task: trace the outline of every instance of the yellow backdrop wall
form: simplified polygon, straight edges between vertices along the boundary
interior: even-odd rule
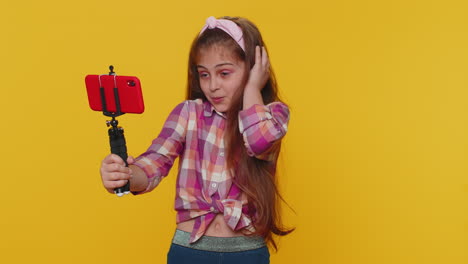
[[[4,263],[164,263],[175,226],[173,206],[175,178],[175,169],[154,192],[143,196],[118,198],[104,192],[98,172],[100,161],[108,152],[105,117],[88,109],[84,82],[84,75],[106,73],[108,65],[114,64],[119,75],[138,75],[142,81],[146,107],[144,115],[127,115],[118,119],[125,128],[130,155],[139,155],[157,134],[170,110],[184,99],[187,55],[190,43],[208,16],[237,15],[249,18],[259,26],[266,40],[284,99],[292,107],[292,117],[280,164],[280,182],[283,195],[297,213],[284,209],[285,222],[298,230],[280,240],[280,252],[272,255],[272,263],[368,264],[437,263],[467,263],[468,141],[468,25],[466,1],[443,0],[437,1],[367,1],[363,0],[293,1],[89,1],[2,1],[1,6],[0,75],[1,79],[0,128],[2,172],[0,198],[0,259]]]

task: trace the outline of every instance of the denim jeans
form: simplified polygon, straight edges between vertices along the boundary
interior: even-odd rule
[[[270,255],[267,247],[265,246],[261,248],[250,250],[235,252],[217,252],[194,249],[182,246],[176,244],[172,244],[168,253],[167,260],[168,264],[240,264],[268,264],[270,263],[269,259]]]

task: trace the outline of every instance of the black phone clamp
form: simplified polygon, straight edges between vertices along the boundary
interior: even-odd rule
[[[128,157],[127,152],[126,141],[124,135],[124,129],[118,125],[117,117],[126,113],[121,113],[120,100],[117,87],[117,83],[115,78],[116,74],[113,70],[114,68],[112,65],[108,67],[110,70],[109,75],[114,75],[114,99],[116,107],[116,112],[110,112],[107,110],[107,106],[104,89],[99,76],[100,87],[100,91],[103,113],[105,116],[112,117],[112,120],[107,120],[106,123],[107,127],[111,127],[108,130],[109,141],[110,143],[111,153],[120,156],[128,167],[127,159]],[[114,189],[115,194],[120,197],[126,194],[130,193],[130,184],[129,180],[125,186]]]

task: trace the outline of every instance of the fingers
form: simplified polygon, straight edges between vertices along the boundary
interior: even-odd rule
[[[103,161],[101,165],[101,172],[119,172],[131,174],[131,169],[127,167],[126,166],[123,160],[118,156],[114,154],[109,154]],[[133,164],[134,162],[134,158],[130,155],[127,159],[127,163],[129,164]]]
[[[132,174],[130,173],[116,172],[104,172],[106,173],[102,173],[102,181],[104,188],[108,189],[112,194],[111,190],[121,187],[127,184],[128,181],[132,178]]]
[[[262,48],[262,65],[267,69],[268,69],[270,65],[269,64],[269,60],[268,55],[266,51],[266,49],[263,45]]]
[[[133,157],[132,156],[128,156],[127,160],[127,164],[129,165],[134,163],[135,161]]]
[[[132,177],[133,171],[128,167],[126,167],[124,162],[118,155],[112,154],[106,157],[103,161],[100,169],[102,180],[104,186],[111,194],[113,189],[124,186]],[[130,156],[127,160],[128,164],[134,163],[134,159]]]
[[[270,65],[268,56],[265,46],[259,47],[261,46],[256,46],[255,51],[255,65],[261,65],[263,69],[267,70],[265,71],[269,70]]]
[[[101,171],[107,173],[112,173],[116,172],[123,173],[131,174],[132,172],[130,168],[120,164],[114,163],[110,163],[112,164],[103,164],[102,168],[101,166]]]
[[[109,154],[111,155],[106,156],[104,160],[103,161],[103,165],[106,164],[108,164],[117,163],[122,165],[125,166],[125,163],[120,156],[113,154]]]
[[[131,174],[127,173],[115,172],[111,173],[108,173],[103,181],[106,182],[124,181],[126,181],[130,179],[131,178]]]
[[[262,59],[261,56],[262,56],[260,48],[260,46],[256,46],[255,49],[255,63],[257,66],[260,62],[261,64]]]
[[[103,184],[104,188],[108,190],[112,194],[114,189],[122,187],[126,185],[128,181],[129,180],[119,180],[117,181],[104,181]]]
[[[270,65],[268,56],[265,47],[255,46],[255,64],[251,67],[249,78],[246,85],[246,90],[256,90],[261,91],[264,87],[270,76]]]

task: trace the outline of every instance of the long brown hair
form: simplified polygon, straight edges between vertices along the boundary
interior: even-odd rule
[[[283,227],[280,212],[280,201],[284,201],[278,190],[276,172],[276,163],[281,147],[281,141],[275,142],[269,151],[274,156],[273,160],[267,161],[251,157],[247,153],[246,149],[237,147],[244,145],[242,136],[239,131],[238,120],[238,115],[243,106],[243,89],[236,94],[233,102],[227,114],[227,126],[225,136],[227,148],[227,161],[228,169],[234,170],[233,181],[243,192],[247,196],[249,203],[249,210],[255,229],[254,235],[260,235],[277,250],[277,246],[273,238],[273,234],[281,236],[287,235],[294,230]],[[258,28],[251,22],[245,18],[233,17],[221,17],[236,23],[243,31],[245,51],[223,30],[215,28],[204,31],[201,35],[196,37],[192,44],[189,57],[188,72],[187,99],[191,100],[199,98],[207,100],[200,87],[196,61],[201,50],[217,46],[232,52],[238,59],[244,62],[247,73],[244,77],[244,85],[248,78],[248,74],[255,63],[255,46],[265,46]],[[273,70],[270,65],[270,77],[261,91],[262,97],[265,104],[277,101],[281,101],[278,95],[276,79]]]

